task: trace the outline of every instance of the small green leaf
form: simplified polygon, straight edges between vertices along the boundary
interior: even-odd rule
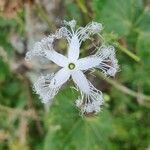
[[[105,30],[110,31],[108,32],[113,32],[117,33],[121,36],[128,35],[130,31],[130,30],[134,24],[134,23],[138,16],[136,15],[139,14],[141,12],[143,7],[142,0],[107,0],[103,1],[99,0],[94,0],[93,5],[94,3],[94,9],[96,13],[96,20],[101,22],[104,24]]]
[[[111,144],[109,146],[108,143],[110,143],[108,139],[110,134],[112,130],[111,121],[112,121],[109,113],[105,110],[97,116],[85,117],[81,117],[78,112],[76,106],[75,108],[74,103],[77,97],[77,93],[74,90],[66,88],[59,93],[55,100],[55,102],[53,106],[52,106],[47,119],[49,123],[48,132],[45,141],[44,150],[55,149],[68,149],[66,150],[74,149],[93,150],[93,149],[97,150],[101,148],[104,149],[108,149]]]

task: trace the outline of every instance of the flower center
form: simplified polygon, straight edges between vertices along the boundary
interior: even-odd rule
[[[75,68],[75,64],[73,63],[69,63],[68,67],[71,71],[72,70]]]

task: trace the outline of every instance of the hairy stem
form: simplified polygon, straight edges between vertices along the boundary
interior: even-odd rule
[[[123,52],[133,59],[137,62],[141,61],[140,60],[140,58],[136,55],[124,47],[119,44],[117,44],[116,47],[118,48]]]
[[[139,97],[144,100],[149,101],[150,101],[150,96],[146,95],[145,95],[142,93],[136,92],[128,88],[114,80],[110,78],[106,78],[102,73],[96,72],[95,75],[102,78],[110,84],[114,86],[114,87],[120,91],[133,97],[139,98]]]

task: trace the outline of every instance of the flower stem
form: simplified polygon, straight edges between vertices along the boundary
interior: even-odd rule
[[[110,84],[112,85],[117,89],[124,93],[129,95],[133,97],[139,98],[139,97],[144,100],[150,101],[150,96],[149,95],[145,95],[142,93],[136,92],[128,88],[114,80],[110,78],[106,78],[103,74],[99,72],[95,72],[95,75],[102,78]]]
[[[141,61],[140,60],[140,58],[136,55],[124,47],[122,46],[118,43],[117,45],[116,43],[116,47],[120,49],[121,51],[125,53],[137,62]]]

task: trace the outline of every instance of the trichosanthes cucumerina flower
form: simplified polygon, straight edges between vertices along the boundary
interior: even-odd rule
[[[54,33],[43,39],[39,42],[35,43],[35,44],[32,50],[27,52],[26,56],[26,60],[30,60],[33,57],[38,56],[43,57],[48,59],[56,64],[62,68],[58,72],[50,74],[40,76],[34,84],[34,88],[37,94],[39,94],[41,99],[43,103],[47,103],[51,102],[54,97],[57,93],[63,84],[70,78],[72,78],[74,82],[77,89],[79,89],[81,94],[76,101],[76,106],[80,109],[82,114],[98,113],[101,109],[103,102],[102,92],[95,88],[89,81],[84,74],[85,71],[93,69],[100,69],[105,75],[114,76],[118,69],[118,64],[115,55],[115,51],[113,46],[105,45],[102,44],[93,55],[83,58],[79,58],[80,51],[80,47],[82,42],[88,39],[95,34],[99,34],[102,29],[102,24],[96,22],[92,22],[88,24],[84,27],[80,27],[76,30],[76,22],[77,21],[73,20],[68,22],[64,20],[64,26],[60,28]],[[61,38],[66,38],[68,45],[68,53],[66,57],[54,50],[54,41]]]

